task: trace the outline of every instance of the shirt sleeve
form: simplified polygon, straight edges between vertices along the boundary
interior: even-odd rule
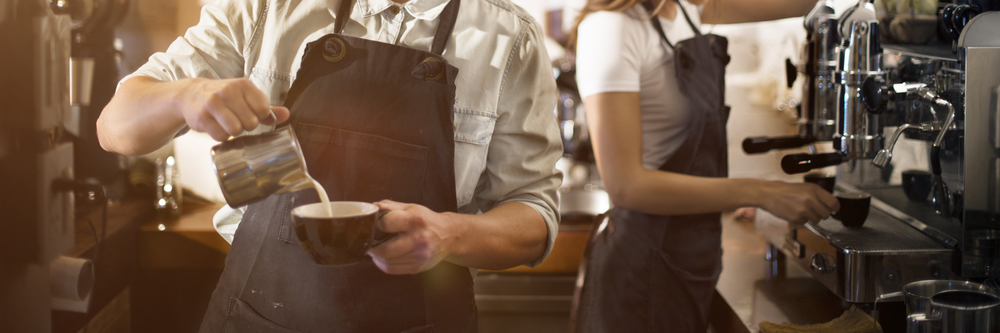
[[[146,63],[133,73],[122,79],[123,82],[134,76],[145,76],[164,81],[172,81],[193,77],[220,79],[244,77],[244,54],[255,32],[257,18],[262,16],[263,0],[246,1],[232,0],[221,0],[204,6],[201,11],[200,20],[198,24],[188,29],[184,35],[172,42],[167,51],[153,54]]]
[[[581,97],[586,97],[597,93],[614,92],[640,92],[640,59],[636,20],[625,13],[619,12],[598,11],[590,14],[582,21],[578,28],[576,60],[577,80]]]
[[[476,191],[476,200],[481,211],[487,211],[497,205],[507,202],[521,202],[535,209],[544,219],[548,232],[547,246],[543,255],[535,261],[526,265],[533,267],[543,261],[550,253],[556,237],[559,223],[557,190],[562,181],[562,174],[554,167],[563,150],[555,117],[554,110],[558,95],[551,63],[546,51],[539,27],[531,20],[530,25],[523,29],[507,66],[508,70],[503,81],[497,108],[498,116],[487,155],[487,165]]]

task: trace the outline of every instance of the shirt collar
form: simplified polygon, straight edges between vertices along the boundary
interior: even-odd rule
[[[410,15],[418,19],[431,20],[437,18],[443,10],[445,6],[450,0],[410,0],[402,6]],[[359,6],[364,16],[369,17],[378,14],[396,4],[391,0],[357,0]],[[341,0],[344,1],[351,1],[349,0]]]

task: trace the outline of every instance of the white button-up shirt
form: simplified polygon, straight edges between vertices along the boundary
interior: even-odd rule
[[[454,115],[456,193],[459,213],[478,214],[506,202],[521,202],[537,210],[547,224],[548,244],[544,255],[530,266],[540,263],[549,253],[558,231],[557,189],[561,182],[561,173],[553,167],[563,152],[553,109],[558,95],[540,27],[527,13],[507,0],[466,0],[461,3],[458,18],[443,55],[453,65],[459,68]],[[166,52],[153,54],[147,63],[130,76],[140,75],[166,81],[195,77],[224,79],[246,77],[270,97],[272,105],[282,105],[300,64],[306,44],[334,31],[335,16],[340,0],[221,0],[203,7],[200,22],[171,44]],[[430,51],[439,16],[449,0],[411,0],[404,4],[383,0],[357,0],[343,34],[423,50]],[[220,228],[230,241],[234,228]]]

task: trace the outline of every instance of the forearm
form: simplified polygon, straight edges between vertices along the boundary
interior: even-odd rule
[[[684,215],[725,211],[748,206],[760,206],[762,197],[759,190],[766,181],[750,179],[706,178],[654,170],[643,170],[623,179],[619,179],[614,186],[608,183],[608,188],[614,206],[658,215]]]
[[[449,253],[445,260],[463,266],[487,269],[504,269],[535,261],[544,254],[547,243],[548,230],[541,215],[528,205],[516,202],[508,202],[497,206],[483,214],[476,215],[452,213],[446,213],[456,231]]]
[[[121,87],[102,112],[97,122],[97,133],[101,145],[105,150],[126,155],[140,155],[149,153],[167,144],[185,125],[184,117],[174,102],[178,97],[178,92],[186,80],[171,82],[162,82],[149,77],[137,76],[122,83]]]
[[[728,24],[767,21],[806,15],[816,4],[816,0],[711,0],[705,7],[702,14],[703,24]]]

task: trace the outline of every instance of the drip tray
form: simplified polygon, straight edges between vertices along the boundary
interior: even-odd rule
[[[807,270],[815,278],[846,302],[855,303],[872,303],[879,295],[899,291],[906,283],[930,279],[950,279],[958,277],[951,271],[953,249],[934,240],[901,218],[913,219],[906,216],[888,213],[873,203],[868,218],[862,228],[846,228],[839,220],[828,218],[816,224],[806,224],[803,228],[787,232],[787,222],[759,209],[756,230],[763,235],[790,260]]]
[[[831,245],[850,252],[865,253],[903,252],[922,251],[948,251],[948,249],[909,225],[873,206],[869,214],[868,218],[862,228],[847,228],[840,221],[833,218],[826,219],[817,224],[806,224],[808,229],[817,235],[828,239]]]

